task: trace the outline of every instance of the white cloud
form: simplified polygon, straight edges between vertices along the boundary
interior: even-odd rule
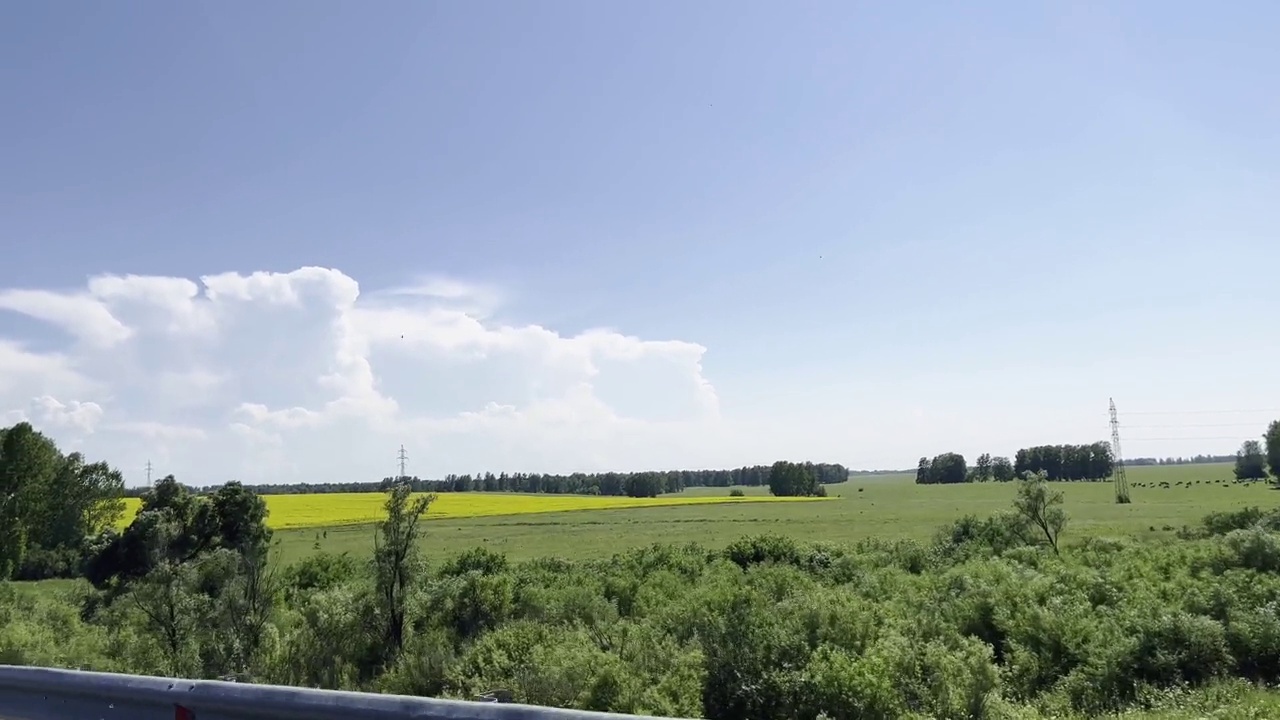
[[[436,276],[425,276],[414,284],[378,291],[374,296],[386,296],[401,300],[416,297],[444,304],[455,309],[466,310],[470,315],[487,316],[503,302],[503,295],[496,287]]]
[[[50,426],[54,429],[67,428],[84,433],[92,433],[103,417],[103,409],[98,403],[90,401],[84,402],[74,400],[64,403],[51,396],[46,395],[35,398],[32,403],[37,409],[33,419],[43,426]]]
[[[0,309],[14,311],[57,326],[84,341],[103,346],[111,346],[128,339],[133,332],[114,316],[101,301],[89,294],[81,293],[61,293],[43,290],[9,289],[0,292]]]
[[[0,337],[0,398],[6,399],[14,395],[26,398],[21,402],[25,406],[30,399],[55,391],[85,392],[89,387],[89,381],[74,369],[69,358],[61,353],[39,353],[31,351],[23,344],[13,339]]]
[[[493,318],[504,300],[499,289],[433,276],[406,287],[363,294],[357,281],[337,270],[309,267],[287,273],[217,274],[198,279],[128,275],[94,276],[83,289],[67,292],[38,289],[0,289],[0,309],[26,315],[65,333],[0,338],[0,416],[26,419],[95,459],[108,459],[136,483],[146,460],[191,482],[377,479],[391,472],[401,442],[410,450],[414,472],[431,477],[448,472],[628,469],[695,464],[725,438],[716,390],[702,371],[703,346],[679,340],[649,340],[601,329],[567,337],[539,325],[502,323]]]
[[[110,429],[117,432],[136,435],[151,441],[170,442],[181,440],[201,440],[207,437],[207,432],[201,428],[189,426],[167,424],[151,421],[127,421],[111,425]]]

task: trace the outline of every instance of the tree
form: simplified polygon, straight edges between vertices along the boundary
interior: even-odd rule
[[[23,561],[27,542],[26,530],[17,511],[17,494],[5,488],[0,488],[0,582],[11,578]]]
[[[1106,479],[1114,474],[1116,462],[1110,442],[1101,441],[1088,446],[1089,450],[1087,461],[1087,471],[1084,479]]]
[[[655,473],[633,473],[628,476],[624,482],[626,494],[630,497],[657,497],[663,490],[662,478]]]
[[[261,558],[265,556],[272,533],[265,523],[268,513],[264,500],[255,493],[238,482],[225,483],[212,497],[212,509],[217,522],[218,544],[222,547],[235,551],[245,557]]]
[[[0,443],[0,579],[8,579],[22,564],[29,546],[50,523],[49,513],[55,505],[49,491],[60,462],[60,453],[52,442],[25,421],[7,429]]]
[[[993,476],[993,461],[992,456],[988,453],[984,453],[977,458],[975,465],[976,478],[980,482],[986,482],[991,480]]]
[[[182,676],[196,674],[194,639],[200,629],[207,599],[191,590],[196,584],[196,573],[189,565],[177,565],[166,561],[159,564],[132,586],[126,597],[130,605],[146,619],[142,628],[157,639],[165,654],[166,665],[171,674]]]
[[[207,629],[211,637],[211,644],[219,649],[219,666],[242,675],[251,675],[258,667],[271,618],[274,612],[274,599],[280,588],[274,569],[270,567],[265,552],[240,552],[229,549],[222,549],[202,557],[226,562],[229,572],[224,572],[222,581],[213,586],[216,590],[211,596],[213,600]]]
[[[818,483],[815,475],[811,468],[799,463],[784,461],[779,461],[774,463],[770,470],[768,483],[772,494],[776,496],[825,496],[825,489]]]
[[[124,483],[122,475],[104,462],[85,464],[80,453],[71,453],[62,460],[49,485],[47,498],[57,500],[43,513],[46,521],[39,538],[33,538],[34,543],[46,548],[61,548],[80,547],[87,537],[96,535],[113,526],[124,512]]]
[[[963,455],[955,453],[942,453],[931,459],[922,457],[919,462],[917,471],[916,484],[951,484],[977,481],[977,471],[971,473],[968,468]]]
[[[386,519],[379,524],[375,542],[374,560],[376,588],[384,625],[383,646],[386,661],[390,662],[403,649],[407,599],[408,591],[421,571],[417,542],[418,536],[418,523],[436,497],[432,494],[413,498],[409,484],[400,484],[389,492],[385,503]]]
[[[1042,532],[1055,553],[1059,553],[1058,538],[1067,521],[1066,513],[1062,508],[1063,497],[1061,492],[1050,491],[1044,471],[1034,475],[1028,474],[1019,483],[1014,504],[1015,509],[1028,523]]]
[[[915,483],[920,484],[931,484],[933,481],[931,477],[931,466],[930,459],[922,456],[919,460]]]
[[[1266,465],[1267,459],[1263,452],[1262,445],[1258,440],[1246,440],[1237,453],[1234,471],[1237,480],[1248,480],[1265,479],[1267,475]]]
[[[1014,467],[1010,460],[1006,457],[997,457],[992,460],[992,479],[997,482],[1010,482],[1014,480],[1016,476],[1014,471]]]
[[[84,504],[82,523],[84,536],[93,536],[115,526],[123,516],[125,512],[124,490],[125,486],[123,477],[119,470],[111,467],[105,462],[94,462],[82,467],[79,476],[79,490],[89,501]]]
[[[118,535],[108,533],[107,540],[86,564],[85,574],[91,583],[100,588],[116,585],[118,589],[133,581],[144,577],[163,563],[178,565],[193,561],[203,554],[220,548],[230,550],[246,557],[261,557],[265,555],[271,534],[265,524],[267,513],[264,501],[251,490],[235,482],[226,484],[210,497],[196,495],[170,475],[158,481],[143,497],[141,510],[124,532]]]
[[[1268,465],[1272,476],[1280,483],[1280,419],[1270,423],[1264,436],[1265,442],[1265,452]]]
[[[143,578],[165,563],[179,565],[190,561],[211,547],[217,524],[208,498],[196,496],[169,475],[157,482],[143,497],[140,511],[123,533],[111,537],[86,564],[86,576],[95,587],[104,588],[114,585],[118,591],[130,583]]]
[[[967,466],[964,456],[957,453],[944,453],[934,457],[930,464],[930,480],[935,483],[947,484],[964,483],[967,478]]]

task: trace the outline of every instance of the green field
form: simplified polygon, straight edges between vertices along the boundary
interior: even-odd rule
[[[574,559],[607,556],[620,551],[657,542],[694,541],[717,548],[743,536],[771,532],[800,539],[847,543],[870,537],[907,537],[926,540],[940,527],[966,514],[983,516],[1008,508],[1015,492],[1012,484],[916,485],[911,474],[863,476],[826,489],[837,499],[814,503],[766,503],[677,506],[598,510],[480,518],[431,520],[426,526],[426,547],[431,556],[449,555],[479,545],[504,553],[514,560],[551,555]],[[1060,483],[1070,521],[1064,536],[1065,543],[1095,535],[1127,535],[1142,538],[1168,537],[1184,525],[1195,525],[1208,512],[1255,505],[1266,508],[1280,506],[1280,494],[1266,484],[1235,484],[1230,464],[1130,467],[1131,505],[1115,505],[1111,483]],[[277,531],[281,561],[289,562],[314,551],[317,545],[327,551],[366,554],[372,550],[373,525]],[[682,496],[727,495],[729,488],[690,488]],[[748,495],[767,494],[767,487],[741,488]]]

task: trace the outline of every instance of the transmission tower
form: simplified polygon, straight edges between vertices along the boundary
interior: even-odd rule
[[[150,460],[148,460],[145,467],[146,471],[146,484],[148,489],[152,488],[152,474],[153,468],[152,464]]]
[[[401,445],[398,455],[399,465],[399,480],[403,481],[406,477],[406,464],[408,457],[405,449],[403,445]]]
[[[1119,504],[1127,504],[1131,502],[1120,441],[1118,416],[1114,399],[1110,399],[1110,404],[1109,408],[1110,414],[1111,440],[1113,454],[1115,463],[1113,473],[1115,488],[1115,502]]]

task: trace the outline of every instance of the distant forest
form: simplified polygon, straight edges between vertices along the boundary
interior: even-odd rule
[[[1128,458],[1123,461],[1125,466],[1175,465],[1204,464],[1215,463],[1227,463],[1236,461],[1236,454],[1229,455],[1196,455],[1191,457],[1143,458]]]
[[[451,474],[442,479],[426,480],[413,476],[403,478],[387,477],[379,481],[359,482],[273,484],[253,485],[254,490],[260,495],[384,492],[400,482],[408,482],[415,492],[491,492],[598,495],[620,496],[678,492],[693,487],[768,486],[771,466],[758,465],[726,470],[688,470],[623,473],[577,473],[566,475],[533,473],[457,475]],[[822,484],[833,484],[847,481],[851,472],[840,463],[801,463]],[[129,488],[126,495],[138,497],[146,492],[146,488]]]
[[[520,492],[562,494],[626,495],[627,482],[650,478],[661,483],[662,492],[677,492],[689,487],[763,486],[768,484],[769,466],[759,465],[728,470],[656,471],[632,473],[578,473],[567,475],[528,473],[505,474],[450,475],[441,480],[425,480],[413,475],[406,479],[416,491],[443,492]],[[253,486],[254,490],[262,495],[385,492],[398,478],[388,477],[378,481],[322,483],[272,483]],[[917,470],[850,470],[838,463],[805,463],[815,474],[822,485],[844,482],[851,477],[891,474],[914,474]],[[1157,458],[1149,457],[1124,459],[1125,466],[1180,465],[1235,462],[1236,455],[1194,455],[1196,456]],[[141,497],[146,491],[146,487],[132,487],[124,490],[127,497]],[[183,485],[193,491],[215,489],[220,484],[204,488]]]

